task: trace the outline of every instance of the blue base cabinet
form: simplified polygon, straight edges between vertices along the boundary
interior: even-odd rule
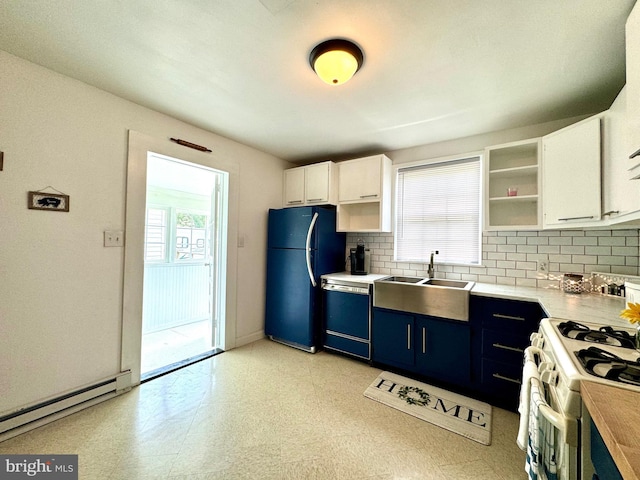
[[[466,386],[470,379],[471,363],[471,338],[469,325],[463,322],[378,308],[374,308],[372,324],[372,358],[375,363],[386,365],[452,384]]]
[[[480,392],[482,396],[493,404],[516,412],[521,384],[523,357],[524,351],[530,343],[530,334],[538,330],[540,320],[546,316],[543,310],[538,303],[478,296],[472,295],[470,299],[470,321],[472,329],[472,356],[474,360],[472,385],[474,389]]]
[[[591,419],[590,424],[590,437],[591,443],[590,447],[591,453],[591,459],[596,473],[593,478],[597,480],[624,480],[615,463],[594,422]]]
[[[411,314],[382,309],[374,308],[372,326],[372,361],[408,370],[415,370],[414,334],[415,328],[415,317]]]
[[[416,367],[418,372],[427,376],[440,379],[453,384],[465,385],[469,382],[471,366],[470,329],[469,325],[451,320],[449,321],[440,320],[435,317],[422,317],[417,317],[415,334]]]

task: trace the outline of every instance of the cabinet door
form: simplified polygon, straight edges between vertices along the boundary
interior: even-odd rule
[[[329,201],[330,164],[326,162],[321,164],[306,166],[305,184],[306,200],[307,204],[326,203]]]
[[[410,370],[414,368],[414,337],[415,321],[413,316],[405,313],[394,312],[378,309],[374,309],[372,325],[372,341],[373,349],[372,356],[374,361]]]
[[[339,201],[359,201],[377,199],[381,197],[381,156],[377,156],[360,159],[347,161],[339,163],[340,172],[339,175]]]
[[[284,171],[284,202],[285,206],[292,206],[304,204],[305,198],[305,167],[289,169]]]
[[[417,317],[416,322],[415,344],[416,350],[416,366],[419,373],[451,383],[460,384],[465,384],[470,381],[471,359],[471,338],[469,325],[436,319],[428,317]]]
[[[626,155],[628,157],[640,149],[640,2],[633,9],[627,20],[626,27],[626,71],[627,105],[628,145]],[[628,178],[635,179],[640,178],[640,155],[637,155],[632,158],[628,159]]]
[[[593,117],[543,137],[542,178],[543,198],[543,228],[557,228],[565,226],[571,228],[600,221],[601,215],[601,152],[600,117]]]

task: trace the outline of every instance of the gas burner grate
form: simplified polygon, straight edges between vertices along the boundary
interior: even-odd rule
[[[598,377],[610,380],[640,387],[640,357],[635,361],[626,360],[619,357],[598,347],[593,346],[586,349],[582,349],[574,353],[587,372]]]
[[[569,338],[587,342],[626,348],[635,348],[635,336],[623,330],[616,330],[609,326],[605,326],[601,327],[597,330],[593,330],[585,325],[572,321],[568,321],[558,324],[558,329],[563,336]]]

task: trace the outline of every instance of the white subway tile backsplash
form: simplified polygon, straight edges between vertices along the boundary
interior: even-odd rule
[[[614,255],[619,255],[630,256],[637,255],[638,251],[638,247],[631,247],[627,246],[623,247],[615,247],[615,246],[611,248],[611,254]]]
[[[529,237],[527,240],[527,244],[530,245],[548,245],[549,243],[549,238],[547,237]]]
[[[598,237],[575,237],[571,240],[573,241],[573,245],[598,245]]]
[[[551,238],[549,240],[549,245],[571,245],[573,239],[570,237],[565,237],[559,236],[561,237],[557,237]]]
[[[570,246],[561,246],[560,253],[566,255],[581,255],[585,253],[585,247],[583,246],[576,246],[572,245]]]
[[[439,264],[436,256],[435,263],[436,276],[453,279],[499,284],[558,288],[563,273],[578,273],[589,274],[594,271],[605,273],[636,276],[640,275],[640,230],[595,230],[503,231],[483,232],[482,266],[448,265]],[[362,238],[371,252],[371,273],[419,276],[427,276],[427,264],[411,262],[394,262],[394,238],[392,233],[350,233],[347,237],[347,248],[355,247],[358,238]],[[539,260],[547,261],[547,273],[537,271]]]
[[[585,254],[590,255],[611,255],[611,247],[599,246],[597,247],[585,247]]]
[[[589,255],[572,255],[571,263],[588,264],[597,264],[598,258],[597,256]]]
[[[552,254],[556,254],[560,253],[560,246],[558,245],[542,245],[538,246],[538,253]]]
[[[605,246],[625,246],[625,237],[599,237],[598,240],[598,245]]]

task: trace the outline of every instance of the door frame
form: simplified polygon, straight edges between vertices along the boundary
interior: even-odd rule
[[[144,268],[144,242],[147,170],[147,152],[152,152],[223,171],[229,173],[226,251],[226,286],[225,315],[220,324],[220,348],[227,350],[234,348],[237,319],[237,268],[238,254],[237,245],[239,209],[239,166],[227,160],[216,157],[215,153],[206,153],[184,147],[165,139],[157,138],[129,130],[126,201],[123,298],[121,354],[121,371],[131,370],[131,385],[140,384],[142,325],[142,311]]]

